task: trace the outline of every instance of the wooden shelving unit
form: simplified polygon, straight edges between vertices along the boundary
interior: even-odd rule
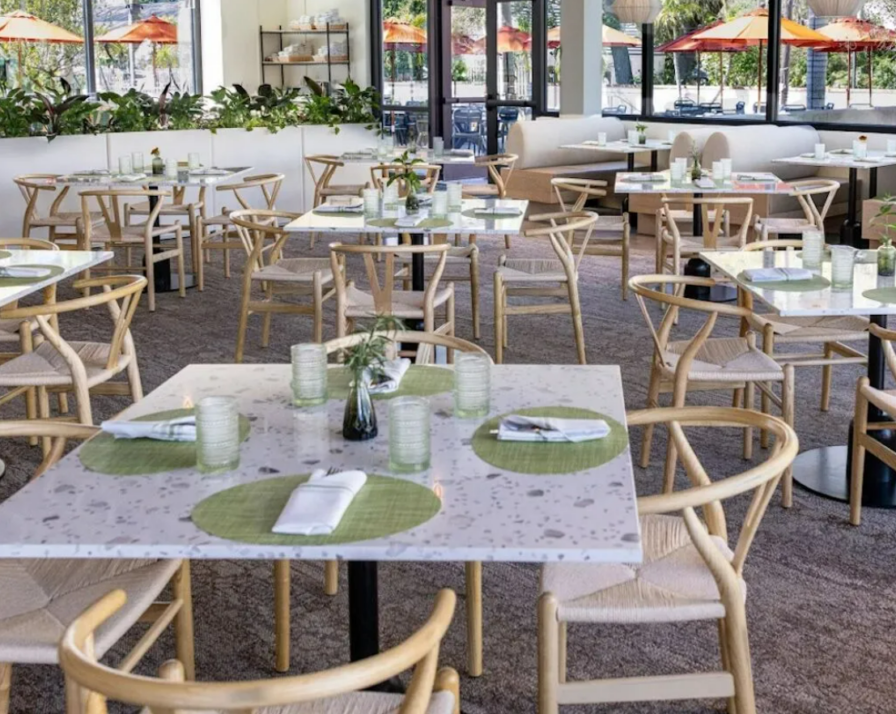
[[[334,67],[349,67],[351,62],[350,51],[350,36],[348,23],[338,25],[342,29],[331,29],[329,23],[325,29],[295,30],[283,29],[282,26],[276,30],[266,30],[261,27],[259,28],[262,77],[266,82],[266,68],[280,66],[280,74],[281,86],[287,87],[285,67],[327,67],[327,84],[332,87]],[[265,47],[265,38],[271,36],[278,38],[278,52],[284,49],[284,36],[301,36],[309,35],[325,38],[328,53],[326,62],[315,61],[301,62],[282,62],[265,60],[268,53]],[[346,54],[344,59],[331,61],[329,52],[331,37],[345,36],[346,42]],[[345,76],[349,74],[348,69]]]

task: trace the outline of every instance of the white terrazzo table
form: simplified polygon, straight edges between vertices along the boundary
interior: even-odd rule
[[[772,162],[784,164],[820,168],[839,168],[848,170],[849,182],[849,189],[847,205],[847,216],[840,230],[841,243],[861,247],[865,246],[861,234],[861,223],[858,219],[858,170],[869,170],[869,196],[873,197],[877,195],[878,168],[896,166],[896,156],[889,156],[882,152],[868,151],[866,159],[856,159],[851,153],[827,152],[823,159],[818,159],[813,155],[807,154],[776,159]]]
[[[628,171],[634,171],[637,154],[650,153],[650,167],[652,171],[656,171],[658,167],[658,151],[671,151],[672,144],[666,141],[649,140],[644,144],[631,144],[627,141],[621,140],[598,144],[595,140],[572,144],[563,144],[559,148],[585,151],[611,153],[625,155],[627,159]]]
[[[0,557],[58,558],[337,559],[348,560],[352,628],[365,633],[366,646],[352,652],[353,659],[376,651],[376,562],[395,560],[638,563],[642,555],[630,448],[602,466],[566,475],[525,475],[495,468],[477,457],[470,446],[471,436],[485,419],[454,419],[452,393],[432,396],[432,466],[427,472],[402,477],[435,490],[443,500],[440,512],[426,523],[403,533],[367,541],[315,547],[254,545],[214,537],[197,528],[189,518],[194,506],[212,494],[242,484],[284,475],[307,473],[317,467],[359,468],[388,476],[388,409],[380,402],[377,412],[381,436],[369,442],[347,442],[340,436],[344,401],[335,399],[320,407],[302,410],[290,406],[290,365],[193,365],[183,370],[121,415],[124,419],[194,403],[206,395],[235,395],[241,412],[253,421],[249,438],[242,446],[240,468],[223,476],[206,477],[191,469],[145,476],[119,477],[88,472],[74,453],[0,505]],[[625,412],[620,370],[615,366],[543,366],[501,365],[492,370],[492,416],[528,407],[575,406],[601,412],[625,424]]]
[[[773,267],[804,267],[796,250],[781,251],[707,251],[700,254],[703,259],[775,312],[786,317],[800,317],[869,316],[872,322],[885,327],[888,315],[896,315],[896,304],[881,302],[862,295],[870,289],[896,287],[896,277],[878,277],[876,262],[855,265],[854,282],[852,289],[835,289],[829,286],[820,290],[797,292],[765,289],[741,278],[743,271],[750,268]],[[810,450],[799,455],[794,463],[793,472],[794,480],[813,492],[842,501],[848,500],[848,446],[840,445]],[[891,508],[896,507],[896,475],[868,451],[863,488],[864,505]],[[869,335],[867,374],[872,385],[884,389],[887,369],[880,339]],[[873,433],[891,448],[896,447],[893,433],[880,431]],[[872,407],[869,411],[869,421],[888,421],[879,409]],[[831,263],[826,260],[819,273],[830,281]]]
[[[10,253],[8,257],[0,258],[0,268],[18,265],[43,265],[63,268],[61,273],[41,279],[27,285],[0,287],[0,306],[7,305],[31,294],[76,275],[83,271],[109,261],[114,257],[114,252],[96,251],[7,250],[0,249],[0,251]]]
[[[419,158],[427,165],[454,165],[473,166],[476,162],[476,157],[472,151],[453,150],[446,150],[442,156],[436,156],[432,150],[410,153],[411,158]],[[337,160],[345,164],[368,164],[372,165],[393,162],[403,155],[404,149],[390,151],[386,156],[379,156],[374,148],[368,151],[350,152],[340,155]]]

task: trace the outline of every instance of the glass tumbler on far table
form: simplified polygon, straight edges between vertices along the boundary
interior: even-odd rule
[[[392,399],[389,404],[389,469],[397,473],[412,473],[426,470],[430,465],[430,404],[428,398],[409,396]]]
[[[125,175],[132,174],[133,170],[132,157],[130,156],[120,156],[119,159],[119,174]]]
[[[188,154],[188,168],[192,170],[200,168],[201,164],[201,157],[199,153],[192,152]]]
[[[139,173],[143,173],[146,167],[144,154],[141,152],[133,152],[131,156],[132,168],[134,172]]]
[[[445,217],[448,212],[448,206],[449,202],[448,198],[448,194],[446,190],[437,189],[432,193],[431,208],[431,215],[434,217]]]
[[[197,466],[199,471],[206,474],[227,472],[239,466],[240,455],[239,415],[236,398],[224,396],[204,397],[199,401],[195,409],[196,431]]]
[[[380,209],[380,196],[378,188],[366,188],[362,190],[363,202],[363,209],[366,216],[375,216],[379,215]]]
[[[447,187],[448,207],[454,209],[458,209],[461,207],[463,198],[463,185],[458,182],[447,183]]]
[[[836,245],[831,247],[831,280],[833,288],[850,288],[853,284],[854,269],[857,250],[849,246]]]
[[[825,238],[823,233],[818,230],[808,230],[803,232],[802,237],[802,260],[804,267],[820,267],[823,261],[823,255],[825,247]]]
[[[292,382],[293,404],[297,406],[314,406],[324,403],[327,399],[327,351],[324,345],[316,343],[304,343],[291,346]]]
[[[165,175],[172,178],[177,177],[178,171],[178,164],[177,160],[170,159],[165,162]]]
[[[456,417],[465,418],[486,416],[489,412],[490,406],[490,385],[491,359],[486,355],[478,353],[460,353],[455,355],[454,386],[454,413]]]

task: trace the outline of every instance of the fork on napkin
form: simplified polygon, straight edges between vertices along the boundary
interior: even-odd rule
[[[196,441],[196,425],[195,416],[191,415],[163,421],[105,421],[101,423],[101,430],[105,433],[111,434],[117,439],[132,439],[145,438],[164,441]]]
[[[500,421],[497,437],[499,441],[554,442],[567,442],[576,443],[605,438],[610,432],[610,426],[602,419],[568,419],[514,415],[509,415]]]
[[[370,394],[381,394],[390,393],[398,390],[402,380],[411,365],[411,360],[407,358],[397,358],[399,359],[384,361],[379,370],[380,374],[373,374],[370,369],[366,370],[364,374],[364,378],[368,385]]]
[[[0,269],[0,277],[11,278],[39,278],[47,276],[51,272],[49,268],[37,267],[15,266],[5,266]]]
[[[366,483],[367,475],[360,470],[350,470],[331,474],[323,469],[317,469],[311,475],[308,481],[300,485],[293,491],[272,530],[273,533],[292,535],[329,535],[335,530],[355,497]]]
[[[812,272],[803,268],[751,268],[743,271],[747,280],[758,283],[763,282],[811,280],[813,276]]]

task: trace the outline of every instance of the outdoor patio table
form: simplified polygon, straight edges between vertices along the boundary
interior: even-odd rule
[[[742,272],[749,268],[774,267],[802,267],[802,261],[796,251],[714,251],[700,254],[710,265],[731,279],[781,316],[792,317],[842,316],[851,315],[869,316],[874,324],[886,327],[887,316],[896,314],[896,303],[885,303],[864,296],[868,290],[894,287],[894,278],[878,277],[876,263],[856,263],[853,288],[841,290],[830,287],[814,291],[768,290],[743,279]],[[849,466],[849,448],[846,444],[815,449],[800,454],[794,462],[793,479],[810,491],[841,501],[848,500]],[[896,473],[868,452],[866,459],[863,492],[863,505],[889,508],[896,507]],[[879,339],[870,334],[867,373],[871,386],[884,389],[887,370],[882,345]],[[896,447],[896,433],[882,430],[868,433],[892,448]],[[869,408],[869,422],[880,422],[890,420],[872,404]],[[820,273],[830,279],[831,262],[825,261]]]
[[[349,561],[351,657],[354,661],[374,654],[379,650],[377,563],[383,561],[451,561],[640,563],[642,550],[620,370],[617,366],[505,365],[493,367],[490,416],[479,419],[455,419],[450,381],[439,380],[445,391],[430,395],[432,454],[429,470],[402,476],[388,470],[388,409],[377,400],[381,436],[368,442],[347,442],[340,433],[345,401],[337,397],[320,406],[303,409],[292,407],[289,364],[253,365],[190,365],[119,416],[126,420],[192,404],[209,395],[232,395],[251,426],[236,469],[220,476],[204,475],[192,467],[141,475],[111,475],[85,467],[81,460],[89,443],[63,458],[56,466],[0,504],[0,558],[155,558]],[[434,503],[418,525],[389,533],[387,526],[393,506],[366,514],[366,530],[381,528],[386,535],[316,544],[315,536],[274,536],[270,532],[281,505],[253,540],[215,536],[197,526],[197,506],[210,497],[240,485],[252,489],[325,467],[363,469],[371,480],[378,480]],[[526,409],[551,408],[549,414],[599,415],[610,423],[612,434],[583,452],[578,444],[548,445],[578,462],[558,473],[553,459],[531,466],[517,458],[520,448],[546,445],[513,443],[514,449],[500,450],[490,431],[493,417]],[[234,501],[239,509],[259,501],[250,492]],[[158,442],[162,454],[172,442]],[[147,462],[137,459],[138,471]]]

